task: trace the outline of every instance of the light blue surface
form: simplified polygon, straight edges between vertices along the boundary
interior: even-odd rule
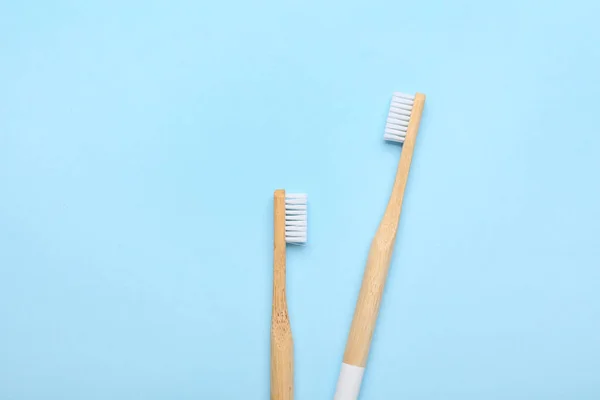
[[[1,2],[0,10],[0,400],[268,399],[272,192],[278,188],[309,193],[309,246],[288,250],[288,297],[295,341],[296,400],[332,399],[370,240],[385,207],[401,148],[382,142],[383,128],[392,91],[425,92],[428,98],[410,178],[397,245],[360,399],[600,399],[600,305],[599,186],[600,6],[595,1],[451,1],[447,2],[385,1],[272,1],[251,2],[65,1]]]

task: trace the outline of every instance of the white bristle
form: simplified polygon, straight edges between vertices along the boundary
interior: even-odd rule
[[[403,143],[405,138],[414,102],[414,96],[394,91],[386,124],[384,135],[385,140],[393,141]]]
[[[414,101],[415,97],[414,95],[405,94],[400,92],[394,92],[393,95],[394,97],[403,98],[409,100]]]
[[[285,200],[285,239],[287,243],[294,244],[302,244],[307,242],[307,194],[290,194],[286,193]]]

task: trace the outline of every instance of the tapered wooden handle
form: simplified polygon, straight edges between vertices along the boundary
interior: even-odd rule
[[[286,253],[285,230],[285,191],[277,190],[274,195],[274,260],[272,317],[271,332],[271,400],[293,400],[293,342],[286,298]]]
[[[387,277],[401,211],[404,194],[425,99],[424,94],[416,93],[413,108],[401,154],[393,189],[384,215],[371,245],[367,262],[344,355],[344,363],[356,367],[365,367]]]
[[[344,356],[344,363],[361,367],[365,367],[380,305],[389,267],[393,244],[389,238],[395,234],[391,232],[386,232],[380,227],[371,245],[362,283],[357,302]],[[386,226],[390,226],[386,218]]]

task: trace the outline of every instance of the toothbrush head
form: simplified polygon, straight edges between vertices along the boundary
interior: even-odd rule
[[[307,194],[297,194],[285,193],[285,239],[286,243],[295,244],[303,244],[307,242]]]
[[[384,139],[386,140],[403,143],[405,140],[415,101],[415,96],[394,91],[385,128]]]

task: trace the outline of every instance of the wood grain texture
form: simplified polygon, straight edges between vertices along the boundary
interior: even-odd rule
[[[344,363],[365,368],[387,277],[401,212],[404,195],[425,100],[425,94],[416,93],[413,108],[401,154],[393,189],[385,212],[371,245],[360,291],[344,355]]]
[[[274,262],[271,336],[271,400],[293,400],[293,342],[286,298],[286,252],[285,229],[285,190],[277,190],[274,194]]]

